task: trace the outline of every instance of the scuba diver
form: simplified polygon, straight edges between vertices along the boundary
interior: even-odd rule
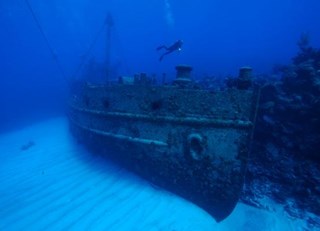
[[[174,43],[174,44],[169,47],[168,47],[164,45],[158,47],[157,49],[158,51],[165,48],[166,52],[160,56],[159,61],[162,61],[163,57],[166,55],[171,53],[175,51],[181,51],[181,49],[183,42],[182,40],[179,40]]]

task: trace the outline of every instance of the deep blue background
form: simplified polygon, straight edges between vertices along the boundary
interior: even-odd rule
[[[320,2],[316,0],[259,0],[203,0],[199,1],[189,0],[56,0],[49,1],[37,0],[29,0],[56,55],[67,76],[63,76],[53,58],[26,5],[24,0],[0,0],[0,27],[1,33],[0,68],[1,72],[0,97],[1,112],[0,117],[0,130],[15,128],[22,123],[64,112],[64,104],[68,90],[66,82],[74,73],[82,59],[88,60],[93,57],[102,62],[105,54],[105,33],[101,35],[89,57],[84,56],[94,38],[104,23],[108,11],[113,15],[115,26],[113,30],[111,60],[112,66],[116,67],[119,74],[131,75],[138,72],[155,73],[159,75],[164,72],[173,75],[175,64],[185,63],[194,66],[194,78],[206,75],[225,76],[230,74],[236,75],[239,67],[246,65],[252,66],[257,74],[270,73],[274,64],[288,64],[298,49],[296,43],[301,33],[306,32],[310,35],[312,45],[320,47],[320,32],[319,28],[320,16]],[[166,57],[162,63],[158,61],[159,54],[155,49],[158,45],[171,43],[178,39],[184,39],[183,51]]]

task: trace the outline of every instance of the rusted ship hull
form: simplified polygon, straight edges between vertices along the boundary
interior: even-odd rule
[[[253,126],[253,115],[255,98],[255,92],[250,90],[229,89],[225,91],[217,91],[183,88],[176,86],[153,86],[145,84],[117,84],[105,86],[86,86],[80,95],[74,96],[71,101],[69,114],[71,130],[75,136],[90,148],[96,152],[102,153],[153,183],[177,194],[191,201],[204,209],[218,221],[224,220],[232,211],[238,200],[242,189],[247,161],[249,142]]]

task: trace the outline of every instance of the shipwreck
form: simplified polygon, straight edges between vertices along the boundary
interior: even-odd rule
[[[132,77],[121,77],[117,82],[100,85],[92,84],[85,84],[75,93],[71,94],[69,106],[69,115],[70,127],[73,135],[92,151],[100,153],[130,170],[154,184],[181,196],[202,208],[219,222],[225,218],[231,213],[238,201],[243,187],[250,146],[250,142],[254,126],[255,114],[257,102],[257,92],[251,85],[251,68],[245,67],[240,70],[239,77],[234,80],[232,86],[221,89],[213,90],[197,85],[191,78],[191,66],[181,65],[176,67],[177,73],[175,80],[170,84],[156,84],[153,78],[143,74]]]
[[[109,82],[110,66],[111,31],[114,25],[112,17],[108,14],[104,24],[107,28],[106,52],[107,80],[104,84],[71,84],[64,71],[37,18],[32,6],[26,1],[27,6],[46,43],[48,48],[62,75],[71,87],[68,115],[70,123],[70,129],[74,137],[94,152],[105,155],[112,160],[124,166],[154,184],[181,196],[202,208],[219,222],[224,219],[232,212],[238,201],[243,187],[257,108],[259,93],[252,85],[251,68],[247,67],[241,68],[238,78],[232,80],[225,89],[213,89],[198,84],[192,80],[190,66],[182,65],[176,66],[177,74],[175,80],[168,84],[156,84],[156,78],[141,74],[130,77],[122,77],[116,82]],[[72,80],[82,68],[85,61],[81,61],[74,74]],[[85,54],[89,54],[95,43],[95,39]],[[20,149],[27,149],[32,143]]]

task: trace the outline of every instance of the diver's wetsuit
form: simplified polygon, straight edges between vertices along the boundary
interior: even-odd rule
[[[179,40],[177,41],[172,45],[169,47],[168,47],[164,45],[158,47],[157,50],[159,50],[163,49],[168,50],[165,53],[160,56],[159,61],[162,61],[163,57],[168,54],[172,53],[172,52],[177,50],[180,51],[182,46],[183,42],[182,40]]]

